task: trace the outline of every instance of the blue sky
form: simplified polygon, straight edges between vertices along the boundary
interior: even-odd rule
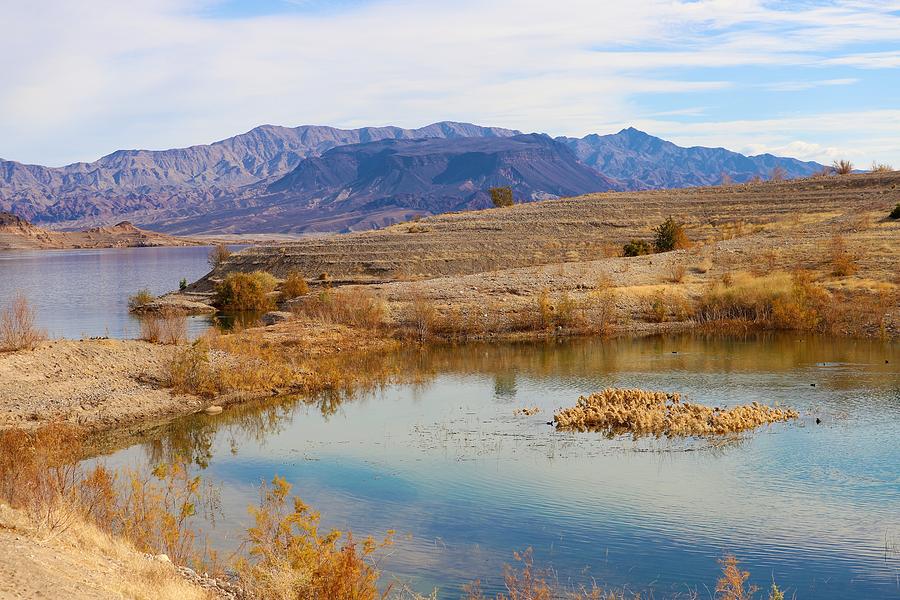
[[[0,158],[51,165],[93,160],[118,148],[168,148],[215,141],[266,123],[286,125],[323,124],[345,127],[391,124],[415,128],[438,120],[455,120],[563,135],[608,134],[630,125],[684,145],[722,146],[748,153],[770,152],[825,162],[847,157],[863,168],[875,160],[900,167],[900,2],[764,2],[757,0],[554,0],[457,0],[453,2],[384,0],[97,0],[37,0],[29,3],[1,0],[4,25],[0,51],[7,58],[0,83]]]

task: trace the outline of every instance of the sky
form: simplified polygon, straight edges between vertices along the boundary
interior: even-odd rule
[[[94,160],[119,148],[162,149],[208,143],[244,132],[260,124],[418,127],[444,119],[570,136],[613,133],[629,125],[682,145],[720,146],[750,154],[768,152],[827,163],[846,158],[865,169],[874,161],[900,166],[900,2],[765,2],[758,0],[412,0],[29,0],[0,0],[0,158],[51,166]]]

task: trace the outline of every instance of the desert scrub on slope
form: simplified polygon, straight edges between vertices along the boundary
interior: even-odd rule
[[[632,257],[653,254],[653,246],[648,242],[644,240],[634,240],[634,239],[624,244],[622,252],[623,256],[628,257]]]
[[[848,249],[846,241],[842,235],[837,233],[832,236],[830,244],[830,252],[831,274],[837,277],[843,277],[853,275],[858,270],[857,259]]]
[[[42,341],[46,339],[46,332],[35,325],[36,312],[23,294],[17,293],[7,306],[0,313],[0,352],[7,351],[32,350]]]
[[[842,160],[836,160],[833,162],[832,169],[833,172],[839,175],[847,175],[852,173],[853,169],[852,163],[848,160]]]
[[[276,279],[269,273],[262,271],[256,271],[251,273],[236,272],[228,274],[215,288],[214,304],[219,308],[228,311],[262,311],[271,309],[274,303],[270,295],[276,287]]]
[[[655,251],[659,253],[686,248],[690,247],[690,242],[681,224],[675,221],[673,217],[668,217],[664,222],[657,227],[655,231],[654,246]]]
[[[900,219],[900,204],[899,202],[889,215],[890,219]]]
[[[499,208],[512,206],[514,205],[514,201],[512,189],[508,187],[497,187],[490,189],[490,194],[493,205]]]
[[[69,425],[52,424],[36,431],[8,430],[0,432],[0,501],[25,512],[46,535],[57,535],[85,520],[105,532],[125,539],[141,552],[166,553],[173,562],[184,564],[201,562],[202,554],[195,546],[197,532],[193,525],[194,517],[202,511],[214,509],[215,496],[210,488],[202,486],[199,477],[192,476],[184,463],[157,466],[148,475],[127,469],[116,474],[100,464],[86,471],[78,462],[82,457],[81,431]]]
[[[650,435],[660,437],[720,435],[745,431],[766,424],[799,418],[799,414],[794,410],[773,408],[756,403],[725,409],[682,402],[680,394],[636,389],[624,389],[608,388],[598,393],[580,397],[575,407],[560,410],[554,416],[556,427],[563,430],[600,431],[610,435],[631,434],[635,436]]]

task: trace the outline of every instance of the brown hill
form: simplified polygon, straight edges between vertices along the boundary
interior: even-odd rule
[[[195,241],[141,229],[126,221],[110,226],[97,227],[79,232],[57,232],[38,227],[19,217],[10,213],[0,212],[0,250],[96,248],[170,246],[181,246],[194,245],[200,243]]]

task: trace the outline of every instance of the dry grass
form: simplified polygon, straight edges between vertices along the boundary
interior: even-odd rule
[[[610,435],[632,434],[636,437],[647,435],[661,437],[721,435],[746,431],[763,425],[798,418],[798,413],[788,409],[771,408],[757,403],[725,409],[682,402],[679,394],[633,389],[620,389],[610,388],[588,396],[582,396],[575,407],[564,409],[554,414],[555,422],[558,429],[584,431],[600,431]]]
[[[842,160],[834,160],[832,167],[832,172],[838,175],[848,175],[852,173],[853,169],[852,163],[848,160]]]
[[[294,313],[325,323],[335,323],[363,329],[378,329],[384,325],[386,316],[386,307],[383,300],[370,291],[360,287],[353,287],[338,290],[324,289],[318,294],[313,297],[305,298],[291,306]]]
[[[722,282],[712,283],[698,300],[694,317],[698,322],[720,326],[724,324],[776,329],[827,330],[835,319],[835,307],[828,292],[813,284],[807,274],[800,272],[790,275],[780,271],[761,277],[756,277],[746,274],[726,274]]]
[[[184,313],[173,307],[163,307],[158,313],[146,314],[142,316],[140,322],[141,328],[140,339],[153,343],[172,345],[181,344],[187,340],[187,317]]]
[[[0,352],[24,350],[32,350],[42,341],[46,339],[46,331],[35,326],[36,314],[25,296],[18,292],[5,309],[0,314]]]

